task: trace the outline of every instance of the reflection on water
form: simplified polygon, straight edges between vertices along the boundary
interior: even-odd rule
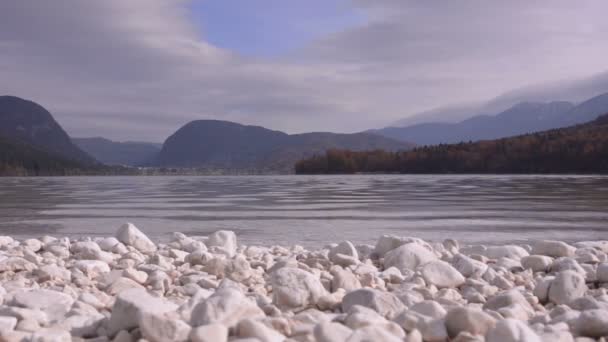
[[[465,241],[496,242],[545,238],[571,240],[608,239],[608,177],[589,176],[438,176],[365,175],[361,176],[266,176],[236,177],[84,177],[62,178],[0,178],[0,233],[23,236],[37,236],[45,234],[70,235],[111,235],[122,222],[132,221],[151,236],[161,238],[174,231],[195,235],[203,235],[219,229],[234,229],[245,243],[278,243],[320,245],[345,239],[361,242],[373,242],[381,233],[416,236],[431,240],[453,237]]]

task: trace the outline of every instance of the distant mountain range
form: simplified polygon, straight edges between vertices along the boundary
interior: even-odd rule
[[[412,144],[368,133],[343,134],[325,133],[288,134],[255,126],[247,126],[225,121],[203,120],[190,122],[174,133],[162,144],[139,142],[115,142],[102,138],[70,138],[47,110],[33,102],[11,96],[1,96],[0,101],[0,175],[39,175],[76,174],[94,172],[111,173],[125,170],[108,168],[101,165],[119,165],[180,168],[191,168],[213,170],[292,173],[295,161],[332,148],[345,148],[355,150],[402,150],[412,148]]]
[[[290,135],[283,132],[270,130],[259,126],[248,126],[226,121],[210,120],[200,120],[188,123],[177,131],[166,140],[154,164],[158,166],[173,167],[192,167],[222,169],[232,169],[287,172],[292,172],[294,163],[298,160],[315,154],[322,153],[329,148],[341,148],[357,150],[371,150],[375,149],[394,150],[403,150],[412,148],[412,144],[398,141],[376,135],[365,133],[346,134],[324,133],[311,133]]]
[[[299,161],[296,165],[296,173],[305,174],[380,173],[431,173],[435,174],[452,173],[482,173],[532,174],[536,173],[557,174],[569,173],[578,174],[608,174],[608,113],[589,123],[507,138],[468,143],[449,144],[419,147],[411,151],[401,152],[370,151],[358,152],[343,150],[329,150],[324,154]]]
[[[203,120],[192,121],[180,128],[162,144],[138,142],[115,142],[102,138],[70,138],[49,112],[38,104],[12,96],[0,96],[0,174],[18,174],[36,175],[126,172],[124,168],[109,168],[102,165],[146,166],[165,169],[179,168],[213,170],[224,172],[291,173],[297,161],[317,155],[322,155],[328,150],[371,151],[380,149],[388,152],[411,150],[415,145],[433,145],[495,139],[569,126],[591,121],[608,110],[608,92],[577,104],[563,101],[547,102],[522,102],[496,115],[478,115],[457,123],[423,123],[405,127],[393,127],[353,134],[341,134],[325,132],[290,134],[257,126],[249,126],[227,121]]]
[[[496,115],[478,115],[457,123],[424,123],[403,127],[390,127],[368,131],[387,137],[404,141],[410,141],[420,145],[431,145],[495,139],[563,127],[590,121],[602,114],[608,112],[608,93],[591,98],[577,105],[567,102],[532,103],[528,102],[520,103]]]
[[[92,156],[98,161],[107,165],[119,165],[134,166],[152,163],[162,148],[162,143],[134,142],[116,142],[100,137],[94,137],[92,138],[72,138],[72,140],[78,147]]]

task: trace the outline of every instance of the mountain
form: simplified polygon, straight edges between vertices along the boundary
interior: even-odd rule
[[[560,101],[545,103],[520,103],[494,116],[486,115],[481,115],[456,123],[433,123],[419,124],[406,127],[389,127],[371,132],[391,138],[404,141],[411,141],[419,145],[434,145],[438,144],[495,139],[567,126],[579,123],[587,122],[608,111],[608,93],[594,97],[577,105],[568,102]]]
[[[0,96],[0,135],[9,141],[16,141],[31,145],[43,151],[60,156],[64,158],[74,160],[84,164],[96,164],[95,160],[76,146],[71,140],[67,134],[46,109],[36,103],[13,96]]]
[[[580,103],[599,94],[605,93],[608,89],[608,70],[583,78],[541,83],[513,89],[485,102],[476,103],[464,103],[441,107],[414,114],[397,121],[390,125],[390,127],[402,127],[425,123],[455,123],[471,117],[483,114],[499,113],[519,103],[528,102],[550,102],[556,99],[574,103]]]
[[[162,144],[158,143],[138,142],[116,142],[100,137],[94,137],[92,138],[72,138],[72,141],[81,149],[99,161],[107,165],[120,165],[135,166],[151,162],[161,150]]]
[[[400,142],[387,138],[366,133],[346,134],[322,133],[311,133],[290,135],[283,132],[271,130],[257,126],[248,126],[226,121],[210,120],[201,120],[188,123],[177,131],[166,140],[154,164],[158,166],[169,167],[183,167],[238,170],[253,170],[263,172],[292,172],[294,163],[301,158],[317,153],[321,153],[330,148],[347,148],[355,150],[386,149],[391,150],[409,149],[413,146],[408,143]]]
[[[49,176],[91,174],[103,171],[103,167],[98,165],[87,164],[52,153],[21,141],[8,139],[4,137],[0,137],[0,176]]]
[[[426,146],[403,152],[393,152],[377,151],[357,152],[342,150],[328,150],[326,154],[302,160],[296,163],[296,173],[305,174],[329,174],[362,172],[389,173],[501,173],[532,174],[537,173],[550,174],[563,173],[590,174],[608,174],[608,113],[589,123],[508,138],[470,143],[466,143]]]

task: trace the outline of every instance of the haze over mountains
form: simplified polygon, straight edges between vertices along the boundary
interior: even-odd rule
[[[457,123],[424,123],[403,127],[389,127],[370,131],[384,136],[400,140],[413,142],[419,145],[430,145],[495,139],[568,126],[593,120],[608,111],[608,93],[586,100],[577,105],[569,102],[559,101],[545,103],[523,102],[495,115],[478,115]]]
[[[6,170],[21,169],[32,169],[28,174],[40,174],[34,164],[36,159],[61,161],[60,165],[43,174],[67,174],[66,169],[102,166],[97,161],[107,165],[118,165],[212,169],[261,172],[292,172],[295,161],[332,148],[342,148],[356,150],[384,149],[393,151],[412,148],[411,144],[367,133],[345,134],[323,133],[311,133],[292,135],[255,126],[247,126],[225,121],[203,120],[190,122],[178,130],[162,144],[135,142],[115,142],[102,138],[70,138],[47,110],[36,103],[11,96],[5,96],[0,99],[0,152],[7,164]],[[62,161],[74,162],[69,164]]]
[[[73,142],[84,151],[93,156],[99,161],[107,165],[124,165],[133,166],[151,163],[162,148],[162,143],[136,142],[116,142],[100,137],[94,137],[92,138],[72,138]]]
[[[71,174],[73,170],[90,170],[106,165],[144,166],[158,168],[181,168],[238,172],[271,173],[292,173],[295,163],[299,160],[322,154],[329,149],[360,151],[380,150],[389,151],[409,150],[415,145],[432,145],[483,140],[490,140],[574,125],[591,121],[608,111],[608,92],[577,104],[565,101],[520,103],[496,115],[478,115],[457,123],[425,123],[404,127],[392,127],[360,133],[344,134],[321,132],[290,134],[257,126],[249,126],[227,121],[211,120],[198,120],[190,122],[181,127],[162,144],[139,142],[115,142],[102,138],[70,138],[48,111],[38,104],[12,96],[0,96],[0,160],[7,170],[25,169],[34,170],[27,174]]]

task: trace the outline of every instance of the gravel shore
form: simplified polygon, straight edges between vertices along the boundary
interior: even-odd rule
[[[302,341],[398,341],[579,342],[608,340],[608,241],[591,241],[569,244],[558,241],[536,241],[526,245],[482,246],[460,246],[456,240],[448,239],[441,243],[431,243],[415,238],[383,235],[372,245],[357,245],[344,241],[309,250],[299,246],[240,246],[233,231],[218,231],[207,237],[189,237],[175,232],[170,242],[157,245],[133,224],[124,224],[113,237],[74,240],[47,236],[19,241],[7,236],[0,236],[0,341],[179,341],[212,342],[235,341],[249,342]]]

